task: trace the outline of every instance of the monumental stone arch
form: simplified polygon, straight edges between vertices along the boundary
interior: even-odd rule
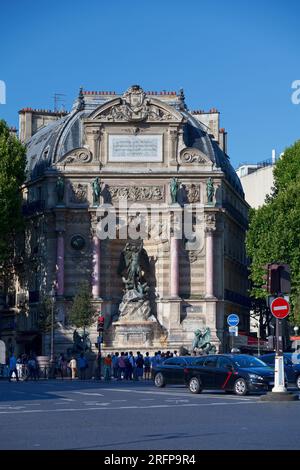
[[[226,315],[234,311],[240,315],[240,328],[246,332],[249,327],[247,300],[247,275],[244,243],[248,209],[240,182],[226,152],[226,132],[219,127],[219,114],[214,108],[208,112],[187,110],[183,92],[147,92],[137,85],[133,85],[124,94],[118,95],[114,92],[89,92],[81,89],[70,113],[57,114],[29,108],[20,111],[20,137],[27,145],[27,179],[24,189],[28,241],[24,262],[28,269],[19,270],[18,293],[27,293],[37,302],[29,302],[29,311],[34,317],[39,309],[39,299],[50,291],[54,280],[57,286],[56,309],[60,318],[58,330],[55,335],[56,351],[65,351],[70,344],[73,330],[68,321],[68,310],[81,281],[90,281],[94,308],[105,315],[103,351],[124,350],[145,350],[191,348],[195,329],[210,328],[211,341],[219,351],[227,347]],[[110,215],[115,221],[111,236],[105,239],[103,227]],[[89,332],[93,344],[97,341],[96,322]],[[34,270],[31,254],[38,245]],[[33,326],[24,320],[23,334]],[[30,272],[29,278],[24,280],[24,272]],[[184,232],[186,220],[190,231]]]

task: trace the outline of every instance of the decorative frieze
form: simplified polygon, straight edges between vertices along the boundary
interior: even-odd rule
[[[191,184],[184,184],[185,188],[187,197],[189,203],[195,203],[200,202],[200,187],[199,185]]]
[[[109,186],[108,189],[112,200],[120,200],[118,199],[133,201],[159,201],[164,200],[164,186],[143,186],[139,187],[137,186],[123,187],[119,186],[113,187]]]
[[[88,202],[87,198],[88,194],[88,186],[87,184],[79,183],[74,183],[70,185],[70,202],[79,204],[86,203]]]

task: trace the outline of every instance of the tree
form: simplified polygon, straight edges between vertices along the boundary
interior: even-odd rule
[[[85,338],[85,329],[93,324],[95,320],[95,312],[91,300],[90,286],[86,283],[82,283],[79,287],[78,292],[74,298],[73,303],[68,316],[69,322],[77,328],[83,328],[83,333]]]
[[[8,270],[12,264],[14,248],[14,241],[17,233],[21,231],[23,226],[23,220],[21,212],[22,197],[21,190],[21,186],[25,181],[26,149],[15,136],[11,135],[10,131],[4,120],[0,120],[0,225],[1,229],[0,234],[0,265],[2,275],[6,275]]]
[[[292,310],[289,320],[293,323],[299,323],[300,319],[300,196],[300,140],[292,146],[285,150],[283,157],[277,163],[274,170],[274,184],[273,193],[266,199],[266,203],[257,210],[251,210],[249,229],[246,240],[247,252],[251,261],[250,270],[250,278],[252,282],[251,295],[256,299],[262,299],[266,297],[266,292],[261,287],[264,283],[263,276],[265,272],[264,267],[267,263],[276,262],[289,264],[291,268],[291,285],[292,289],[290,298]]]
[[[39,307],[38,318],[37,323],[39,331],[45,335],[51,332],[52,326],[54,330],[57,328],[58,324],[55,317],[55,312],[53,312],[53,325],[52,324],[52,311],[54,308],[53,302],[55,301],[48,296],[44,296],[41,301]],[[52,338],[49,336],[49,351],[51,348],[50,343]]]

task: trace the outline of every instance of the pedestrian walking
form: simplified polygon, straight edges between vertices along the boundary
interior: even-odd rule
[[[11,380],[12,374],[15,373],[16,379],[18,381],[19,381],[17,367],[17,361],[15,356],[13,352],[9,360],[9,383]]]
[[[77,362],[74,356],[73,356],[70,362],[69,361],[69,366],[71,370],[71,379],[75,379],[76,377],[77,366]]]

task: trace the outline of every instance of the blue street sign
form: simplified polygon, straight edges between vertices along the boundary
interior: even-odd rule
[[[227,324],[230,326],[237,326],[239,323],[239,316],[236,314],[230,314],[227,318]]]

